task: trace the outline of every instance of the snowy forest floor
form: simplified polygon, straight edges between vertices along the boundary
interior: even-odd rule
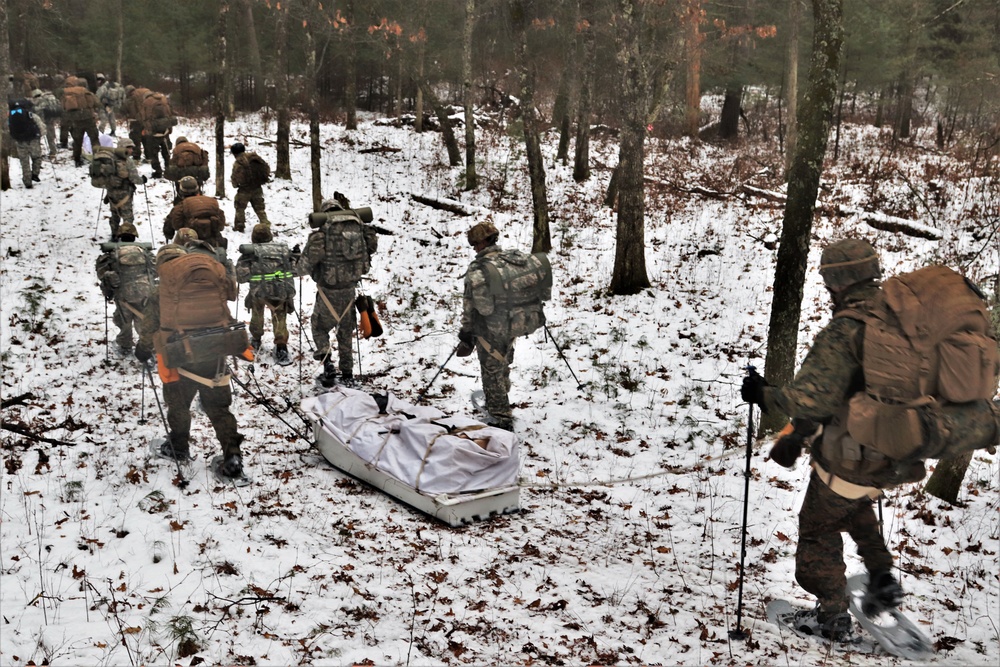
[[[805,457],[789,472],[766,459],[766,445],[753,450],[742,623],[749,640],[728,639],[736,624],[747,412],[737,390],[746,363],[763,363],[781,205],[744,193],[743,184],[780,192],[780,158],[773,145],[747,142],[737,148],[654,139],[648,143],[646,257],[652,288],[630,297],[608,296],[615,246],[615,214],[601,204],[617,151],[613,139],[594,143],[595,176],[581,185],[552,157],[556,136],[544,140],[553,240],[554,294],[547,308],[550,328],[584,386],[582,392],[542,331],[518,341],[512,377],[517,433],[522,439],[521,512],[452,530],[341,474],[290,429],[238,389],[234,401],[252,485],[238,489],[219,485],[206,468],[219,448],[205,416],[195,412],[190,486],[178,489],[172,463],[148,459],[148,442],[164,432],[153,395],[132,357],[105,359],[105,310],[94,271],[98,241],[108,240],[107,211],[86,175],[63,150],[32,191],[20,190],[18,163],[11,166],[15,189],[2,193],[0,301],[3,398],[31,391],[37,398],[2,415],[70,446],[48,445],[3,431],[0,507],[0,660],[3,665],[289,664],[463,665],[468,664],[766,664],[885,665],[903,662],[879,653],[833,652],[768,624],[763,608],[774,597],[812,605],[793,577],[798,508],[809,474]],[[322,126],[324,194],[341,191],[398,235],[384,237],[364,289],[376,299],[386,335],[362,342],[355,369],[371,387],[413,400],[456,344],[464,271],[473,255],[463,234],[475,222],[490,219],[500,228],[503,246],[531,247],[531,206],[522,142],[502,122],[479,129],[480,189],[462,192],[463,170],[446,167],[439,135],[367,121],[356,131]],[[799,340],[802,353],[828,319],[829,305],[815,268],[824,243],[851,233],[873,241],[888,275],[937,260],[960,268],[995,294],[999,261],[997,178],[971,177],[965,164],[922,145],[894,149],[872,128],[848,126],[823,181],[822,201],[919,221],[942,231],[940,242],[874,230],[855,217],[817,216]],[[1000,661],[1000,467],[995,456],[977,453],[954,508],[909,485],[889,491],[884,502],[885,531],[907,593],[904,610],[932,638],[939,653],[930,664],[995,665]],[[281,405],[315,393],[309,335],[290,317],[294,366],[273,365],[270,323],[255,371],[260,393]],[[264,186],[276,242],[304,243],[310,206],[308,147],[293,146],[291,179]],[[479,386],[478,363],[453,358],[429,393],[431,404],[448,412],[469,413],[468,395]],[[140,238],[158,245],[172,193],[167,181],[151,180],[134,201]],[[250,115],[227,125],[226,143],[240,140],[274,164],[273,122]],[[474,214],[462,217],[413,202],[411,194],[462,200]],[[214,130],[206,120],[183,120],[175,132],[210,147]],[[227,233],[234,261],[256,218],[249,209],[246,234]],[[303,319],[312,311],[316,289],[303,282]],[[308,126],[296,121],[291,138],[308,143]],[[848,573],[864,569],[848,544]],[[232,189],[222,206],[232,222]],[[288,423],[306,433],[290,411]]]

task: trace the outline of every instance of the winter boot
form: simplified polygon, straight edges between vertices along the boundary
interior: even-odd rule
[[[226,456],[219,468],[219,472],[223,475],[230,478],[240,478],[244,476],[242,464],[242,456],[239,454],[231,454]]]
[[[837,643],[855,643],[858,638],[854,633],[852,618],[848,612],[841,612],[828,615],[821,619],[818,607],[797,612],[794,617],[793,624],[797,631],[804,634],[820,636]]]
[[[260,338],[252,338],[250,342],[251,347],[254,349],[255,353],[260,349],[262,342]]]
[[[336,365],[331,360],[327,359],[324,363],[324,371],[318,378],[322,386],[330,388],[336,384]]]
[[[275,354],[274,354],[276,363],[280,365],[288,365],[292,363],[287,349],[287,345],[283,344],[277,344],[275,350]]]
[[[181,445],[175,445],[172,441],[168,441],[161,444],[160,451],[160,455],[166,458],[172,459],[183,462],[191,459],[191,456],[189,448],[187,444]]]
[[[898,607],[904,595],[903,589],[889,571],[881,571],[870,574],[868,586],[861,604],[863,613],[868,617],[876,616],[884,610]]]
[[[357,382],[356,382],[352,373],[342,373],[341,378],[339,384],[342,386],[351,388],[357,386]]]

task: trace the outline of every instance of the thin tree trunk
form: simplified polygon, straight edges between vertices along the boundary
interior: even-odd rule
[[[397,60],[397,73],[394,98],[395,96],[394,116],[397,120],[402,118],[403,100],[404,64],[403,49],[397,45],[395,52]]]
[[[276,179],[291,180],[290,161],[290,122],[289,99],[288,66],[288,44],[287,31],[289,6],[289,0],[286,0],[284,4],[276,9],[277,14],[275,25],[275,68],[274,77],[276,88],[277,123],[276,146],[276,163],[274,175]]]
[[[446,149],[450,167],[458,166],[462,164],[461,152],[457,142],[447,110],[426,80],[420,80],[419,85],[426,99],[431,106],[441,127],[442,136]]]
[[[798,113],[799,132],[795,154],[789,176],[788,191],[774,281],[773,301],[769,325],[765,375],[773,385],[786,385],[793,377],[801,305],[810,240],[813,214],[836,98],[843,35],[842,0],[813,0],[814,28],[812,55],[808,86]],[[782,426],[779,415],[764,415],[761,429],[770,430]]]
[[[924,488],[925,492],[951,504],[956,504],[958,496],[968,468],[971,462],[974,452],[970,451],[954,457],[940,460],[931,476],[926,483]]]
[[[415,132],[420,133],[424,131],[423,116],[424,111],[423,88],[421,84],[424,80],[426,43],[425,40],[419,40],[417,47],[417,75],[416,73],[417,86],[415,104],[415,121],[414,128]]]
[[[582,182],[590,179],[589,148],[593,73],[596,56],[596,41],[593,24],[594,14],[594,0],[580,0],[581,27],[583,44],[583,57],[580,66],[580,88],[577,112],[577,120],[573,177],[576,182]]]
[[[787,117],[787,123],[785,149],[785,171],[786,179],[790,170],[795,150],[797,135],[798,79],[799,47],[799,33],[801,18],[801,6],[802,0],[789,0],[789,32],[786,62],[786,78],[785,101]]]
[[[305,32],[306,75],[305,80],[310,128],[310,146],[311,190],[313,205],[313,211],[320,211],[323,198],[322,192],[320,131],[317,90],[319,72],[317,63],[314,25],[317,15],[316,0],[309,0],[309,19]]]
[[[123,57],[125,32],[124,27],[124,0],[118,0],[117,5],[117,17],[116,25],[117,29],[116,40],[115,67],[115,80],[120,86],[122,82],[122,65]]]
[[[510,0],[509,8],[513,29],[514,64],[519,76],[521,97],[519,109],[524,131],[526,155],[532,194],[533,210],[533,252],[548,252],[551,248],[551,239],[549,226],[547,194],[543,156],[541,152],[537,115],[534,103],[535,74],[527,52],[526,26],[528,22],[523,0]]]
[[[10,54],[8,4],[7,0],[1,0],[0,5],[0,72],[5,74],[12,71]],[[11,188],[9,169],[9,154],[12,140],[7,130],[3,129],[0,133],[0,190],[5,191]],[[11,83],[7,76],[3,74],[0,78],[0,110],[5,120],[9,115],[9,106],[8,101],[11,96]],[[6,122],[0,124],[1,128],[6,128]]]
[[[685,97],[686,101],[685,124],[686,133],[692,137],[697,137],[700,124],[701,113],[700,108],[701,37],[700,30],[700,24],[702,16],[701,0],[689,0],[686,15],[687,30],[685,42],[686,62],[686,74]]]
[[[354,130],[358,129],[357,114],[357,46],[354,39],[355,25],[354,27],[355,14],[354,0],[344,0],[344,16],[347,21],[343,33],[347,51],[347,55],[345,71],[345,103],[346,117],[345,130]]]
[[[228,96],[232,94],[231,77],[228,73],[228,32],[230,5],[228,0],[220,0],[219,6],[217,54],[217,60],[215,124],[215,197],[221,199],[226,197],[225,144],[225,126],[227,114],[231,103]]]
[[[839,150],[842,125],[843,109],[846,86],[847,70],[847,57],[846,54],[842,56],[842,75],[839,87],[837,107],[836,113],[835,134],[833,153],[833,161],[836,162],[839,158]]]
[[[475,190],[478,186],[478,178],[476,166],[476,143],[474,105],[474,94],[472,76],[472,46],[475,23],[475,0],[466,0],[466,11],[463,38],[463,60],[462,64],[464,113],[465,123],[465,190]]]
[[[256,31],[252,0],[244,0],[244,12],[246,25],[245,36],[245,41],[248,52],[251,69],[249,78],[251,107],[255,109],[259,108],[258,89],[263,82],[261,78],[261,58]]]
[[[724,99],[720,119],[719,132],[719,136],[724,139],[733,140],[737,138],[739,134],[739,124],[743,90],[742,84],[736,82],[732,82],[725,88]]]
[[[618,202],[615,260],[610,290],[613,294],[635,294],[650,286],[645,264],[644,221],[644,181],[643,177],[644,147],[648,105],[648,84],[642,62],[641,35],[643,20],[641,13],[641,0],[619,0],[618,50],[620,93],[622,116],[620,135],[619,160],[616,170]]]
[[[576,70],[567,62],[563,67],[553,109],[552,121],[559,129],[559,136],[556,159],[564,165],[568,162],[568,151],[570,140],[571,123],[570,119],[571,115],[570,93],[571,83]]]

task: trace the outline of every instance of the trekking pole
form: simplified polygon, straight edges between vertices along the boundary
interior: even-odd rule
[[[543,325],[546,334],[553,343],[557,350],[559,357],[563,360],[572,376],[577,383],[577,390],[584,390],[584,385],[580,382],[564,354],[558,343],[547,327],[547,323]]]
[[[144,415],[145,407],[145,392],[146,376],[144,372],[141,376],[141,412],[140,419],[138,422],[141,426],[147,423]]]
[[[748,413],[746,459],[743,510],[741,537],[737,616],[736,628],[729,633],[730,638],[740,640],[748,637],[741,626],[742,616],[742,604],[744,577],[744,568],[746,552],[746,542],[748,511],[748,502],[752,456],[752,445],[754,428],[753,423],[753,412],[754,404],[750,402]],[[746,369],[749,375],[756,375],[756,370],[753,365],[748,365]]]
[[[450,360],[457,352],[459,345],[455,346],[445,361],[439,368],[431,380],[418,394],[416,401],[418,404],[423,401],[425,395]]]
[[[148,374],[152,393],[154,394],[161,418],[167,437],[167,441],[173,447],[170,430],[163,409],[159,396],[155,390],[155,384],[152,377],[150,366],[143,362],[144,373]],[[179,481],[177,485],[180,489],[186,488],[189,483],[184,477],[183,472],[180,465],[180,461],[174,456]]]
[[[99,224],[101,217],[101,213],[104,201],[105,195],[105,191],[102,187],[99,203],[99,209],[97,218],[95,221],[95,232],[94,236],[97,237],[99,228]]]
[[[303,323],[300,313],[302,309],[303,289],[303,278],[300,274],[299,279],[299,311],[295,313],[299,324],[299,379],[300,391],[301,391],[303,372],[303,365],[304,353],[302,344],[303,336]]]
[[[359,382],[362,375],[363,375],[362,366],[361,346],[360,343],[361,339],[360,334],[360,330],[358,326],[355,326],[356,339],[357,343],[358,357],[358,374]],[[354,308],[354,304],[352,304],[351,308]]]
[[[153,225],[152,220],[150,207],[148,197],[148,192],[147,187],[145,182],[143,182],[143,186],[144,196],[145,201],[147,210],[147,217],[149,222],[151,239],[151,241],[153,237],[153,233],[152,229]]]
[[[50,165],[53,172],[54,179],[57,185],[57,186],[61,186],[61,182],[58,176],[58,172],[54,165],[54,160],[50,157],[47,161]],[[103,200],[103,195],[102,198]]]
[[[105,341],[105,364],[109,363],[109,338],[108,315],[108,299],[105,297],[104,304]]]

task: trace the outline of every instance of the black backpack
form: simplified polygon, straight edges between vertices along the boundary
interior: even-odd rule
[[[31,116],[31,103],[24,101],[17,101],[10,104],[9,121],[9,126],[11,137],[18,142],[24,142],[31,141],[40,137],[40,132],[34,120]]]

